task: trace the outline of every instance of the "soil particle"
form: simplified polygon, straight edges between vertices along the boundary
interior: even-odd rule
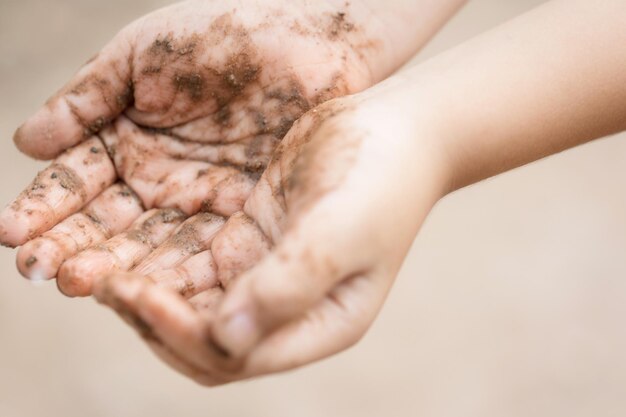
[[[192,101],[197,102],[202,100],[204,96],[204,81],[201,75],[197,73],[189,73],[185,74],[176,74],[173,79],[173,82],[178,92],[185,92]]]
[[[164,223],[170,223],[184,219],[185,215],[184,214],[181,210],[177,209],[165,209],[160,212],[161,221]]]
[[[177,209],[169,208],[167,209],[162,209],[157,212],[141,223],[141,224],[137,230],[138,231],[144,232],[149,234],[152,230],[152,228],[157,227],[157,225],[183,221],[185,217],[184,213]],[[143,236],[141,239],[144,240]]]
[[[305,209],[329,191],[340,184],[349,168],[351,159],[354,154],[354,148],[360,143],[359,136],[352,140],[344,137],[336,117],[350,110],[350,106],[340,102],[330,102],[314,109],[305,115],[294,128],[293,134],[287,141],[283,141],[276,149],[269,170],[280,166],[281,175],[275,179],[268,182],[273,196],[280,201],[288,195],[290,200],[297,201],[298,209]],[[329,164],[338,164],[342,165],[329,169]],[[326,138],[321,141],[319,137]]]
[[[265,133],[267,132],[268,124],[267,118],[262,112],[258,111],[254,114],[254,116],[255,124],[257,128],[259,133]]]
[[[184,283],[184,286],[180,289],[179,293],[183,296],[188,296],[194,294],[196,289],[196,286],[194,282],[190,280],[186,280]]]
[[[144,230],[129,230],[125,235],[125,236],[128,240],[133,241],[139,242],[143,244],[150,244],[150,240],[149,240],[147,232]]]
[[[126,189],[124,189],[120,191],[119,190],[118,195],[119,195],[123,197],[131,197],[133,194],[130,190]]]
[[[229,126],[229,123],[231,115],[231,111],[229,106],[228,105],[224,105],[220,107],[220,109],[214,114],[213,118],[216,123],[221,126]]]
[[[31,256],[26,259],[25,264],[26,267],[29,268],[34,265],[38,261],[37,257],[33,256]]]
[[[355,25],[348,20],[345,12],[337,12],[331,16],[331,22],[327,30],[328,39],[335,40],[347,33],[351,32],[355,30]]]
[[[85,136],[90,136],[98,132],[108,123],[107,119],[101,116],[97,118],[92,122],[85,125],[85,129],[84,132]]]
[[[239,93],[248,85],[252,82],[258,79],[261,70],[260,66],[253,61],[248,53],[244,52],[230,57],[226,64],[225,70],[221,74],[222,84],[226,89],[231,91],[235,96]]]
[[[281,139],[286,135],[291,128],[293,124],[295,121],[295,119],[288,117],[282,117],[277,127],[274,131],[273,133],[276,138]]]
[[[129,81],[128,85],[122,94],[117,95],[115,99],[118,110],[122,110],[129,106],[133,102],[134,92],[134,86],[132,81]]]
[[[94,223],[98,225],[100,225],[102,224],[102,220],[95,214],[94,213],[89,211],[85,211],[84,214],[84,215]]]
[[[87,92],[87,80],[83,79],[71,88],[69,92],[74,95],[81,95]]]
[[[152,66],[148,66],[142,69],[142,74],[158,74],[162,71],[162,67],[159,65],[150,65]]]
[[[150,47],[149,52],[154,55],[159,55],[164,53],[169,54],[174,52],[174,48],[173,43],[172,36],[169,34],[162,39],[157,38]]]
[[[85,185],[82,179],[71,169],[63,165],[56,164],[55,170],[57,174],[60,186],[65,189],[73,193],[79,194],[86,199]]]

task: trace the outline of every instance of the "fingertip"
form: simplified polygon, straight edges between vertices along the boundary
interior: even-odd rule
[[[102,277],[102,279],[92,283],[91,293],[98,303],[103,304],[107,304],[105,300],[109,297],[107,294],[108,282],[110,278],[110,274]]]
[[[15,145],[21,152],[26,153],[25,149],[27,148],[27,134],[25,133],[25,129],[24,124],[19,127],[16,130],[13,135],[13,141]]]
[[[9,206],[0,213],[0,243],[9,247],[14,248],[23,244],[28,241],[32,232],[28,218],[28,213],[14,210]]]
[[[143,286],[145,281],[142,276],[136,274],[131,272],[113,272],[92,283],[92,291],[94,296],[100,303],[108,305],[116,310],[120,305],[128,303],[135,299],[140,292]]]
[[[219,314],[212,330],[212,336],[211,340],[218,351],[223,352],[222,354],[231,358],[241,358],[251,351],[259,340],[261,335],[261,332],[252,312],[246,309],[244,309],[225,316]]]
[[[76,123],[72,122],[73,118],[66,106],[59,105],[54,100],[41,108],[15,131],[13,138],[14,143],[19,150],[25,154],[33,158],[43,160],[48,160],[57,156],[64,150],[80,141],[84,136],[83,130],[77,127]]]
[[[71,297],[85,297],[92,294],[93,287],[93,283],[91,271],[83,266],[85,264],[75,263],[69,261],[64,263],[59,270],[57,278],[57,289],[64,295]]]
[[[54,278],[63,259],[63,254],[61,248],[53,241],[44,238],[40,238],[28,242],[19,248],[16,258],[16,266],[21,275],[32,281],[39,281],[48,280]]]
[[[211,334],[213,343],[230,357],[235,358],[241,358],[251,351],[261,338],[263,330],[260,325],[258,315],[259,311],[255,304],[255,300],[251,298],[250,283],[253,279],[252,273],[256,270],[253,269],[237,279],[228,289],[222,302],[217,312]]]
[[[32,157],[39,159],[51,159],[86,138],[98,132],[106,125],[124,111],[133,98],[133,93],[129,60],[131,50],[128,42],[118,42],[122,38],[117,38],[102,51],[95,60],[82,67],[74,78],[53,96],[14,133],[14,141],[19,150]],[[123,31],[121,35],[123,37],[129,32]]]
[[[324,268],[311,268],[310,261],[297,254],[293,254],[293,250],[276,249],[255,267],[236,279],[233,286],[228,288],[225,298],[218,313],[214,328],[215,341],[234,356],[239,357],[246,355],[266,337],[281,326],[303,314],[324,296],[327,290],[332,286],[339,271],[331,271]]]

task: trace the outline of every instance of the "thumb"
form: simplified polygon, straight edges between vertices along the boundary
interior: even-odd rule
[[[132,100],[131,66],[130,61],[132,47],[129,41],[128,30],[123,30],[97,55],[80,69],[70,82],[52,97],[14,133],[14,142],[20,150],[30,156],[40,159],[51,159],[66,149],[97,132],[106,124],[123,111]]]
[[[226,297],[218,312],[213,331],[214,341],[231,356],[236,358],[246,355],[264,336],[283,324],[304,314],[345,278],[362,268],[361,256],[348,249],[349,245],[348,238],[351,234],[344,221],[341,231],[343,238],[336,235],[337,228],[332,227],[328,220],[329,216],[319,216],[327,219],[325,223],[309,218],[294,231],[287,233],[279,245],[259,264],[239,277],[227,291]]]

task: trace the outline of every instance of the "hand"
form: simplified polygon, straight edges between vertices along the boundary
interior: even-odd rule
[[[626,61],[623,45],[625,2],[616,0],[598,3],[553,1],[362,94],[329,102],[306,114],[290,131],[244,207],[244,213],[233,216],[227,223],[249,225],[236,233],[227,226],[216,235],[212,248],[221,240],[233,242],[233,259],[240,259],[240,271],[246,271],[248,259],[256,258],[259,262],[226,287],[225,299],[215,308],[222,287],[214,284],[188,301],[169,289],[180,275],[199,276],[193,266],[156,280],[154,274],[115,274],[98,285],[97,297],[115,308],[141,329],[157,352],[182,371],[204,384],[215,384],[295,367],[339,351],[357,340],[372,321],[424,216],[443,193],[602,136],[626,129],[626,119],[619,110],[626,108],[626,77],[621,64]]]
[[[98,283],[95,294],[101,302],[109,305],[136,328],[155,352],[176,369],[202,384],[213,385],[293,368],[333,354],[352,345],[365,333],[377,314],[422,220],[444,191],[447,183],[442,154],[438,151],[436,131],[430,130],[429,117],[408,117],[392,88],[378,87],[365,93],[328,102],[309,112],[298,120],[277,149],[273,159],[253,190],[241,213],[233,215],[215,237],[211,246],[212,255],[220,267],[207,274],[207,263],[191,261],[196,257],[211,257],[208,251],[185,260],[186,267],[173,271],[117,273]],[[176,246],[184,253],[186,241],[181,240],[168,247],[167,257]],[[221,276],[223,263],[228,265],[227,274]]]
[[[97,296],[139,326],[153,348],[173,366],[203,384],[216,384],[297,367],[346,348],[363,334],[375,316],[412,239],[427,212],[444,193],[585,142],[626,129],[626,84],[623,16],[626,4],[618,0],[597,3],[582,1],[552,1],[492,31],[361,94],[328,102],[303,116],[290,131],[244,207],[244,214],[231,217],[249,219],[246,233],[229,233],[226,226],[214,239],[236,242],[242,265],[255,256],[259,262],[226,287],[225,299],[216,307],[222,289],[218,285],[193,297],[189,302],[166,287],[177,281],[163,276],[158,285],[138,274],[114,274],[98,286]],[[257,255],[270,247],[267,255]]]
[[[315,2],[302,5],[287,1],[248,2],[244,8],[220,1],[188,1],[155,12],[127,26],[64,87],[15,133],[16,146],[35,158],[51,158],[70,147],[47,169],[0,215],[0,241],[9,246],[23,245],[18,254],[17,265],[23,276],[44,280],[57,276],[60,289],[68,295],[89,295],[94,278],[114,268],[125,270],[137,266],[153,249],[160,245],[185,218],[200,211],[213,213],[211,231],[224,222],[224,218],[240,210],[278,143],[298,117],[314,106],[329,99],[363,89],[403,62],[404,57],[389,58],[394,46],[381,47],[388,39],[377,20],[372,20],[364,7],[332,2]],[[206,237],[195,250],[208,248],[210,238]],[[158,267],[174,267],[176,259]],[[92,248],[70,261],[65,262],[88,247]],[[207,220],[206,215],[189,222]]]

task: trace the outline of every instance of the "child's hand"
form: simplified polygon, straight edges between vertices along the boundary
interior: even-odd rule
[[[382,4],[375,1],[347,2],[336,0],[310,2],[267,0],[232,3],[216,0],[183,2],[153,13],[127,26],[64,87],[15,133],[15,142],[22,151],[36,158],[52,158],[70,147],[0,215],[0,243],[11,246],[24,245],[18,253],[17,266],[24,276],[43,280],[57,276],[59,288],[68,295],[90,295],[93,280],[109,270],[133,268],[161,244],[185,218],[200,211],[214,213],[211,230],[241,208],[268,162],[274,150],[294,121],[309,109],[329,99],[364,89],[402,65],[446,20],[465,0],[428,1],[400,0]],[[209,248],[212,238],[206,235],[201,249]]]
[[[212,385],[293,368],[333,354],[352,345],[365,333],[376,316],[422,220],[445,190],[446,178],[434,131],[426,119],[407,118],[401,102],[383,86],[364,94],[330,101],[305,114],[293,127],[279,146],[272,161],[253,190],[241,213],[234,214],[212,240],[211,250],[190,256],[188,249],[201,228],[191,227],[184,238],[172,240],[139,272],[113,274],[96,286],[96,297],[113,308],[136,328],[154,350],[172,366],[201,383]],[[160,266],[176,256],[185,259],[182,267],[164,270]]]
[[[15,133],[17,147],[35,158],[50,158],[75,145],[39,176],[0,216],[0,241],[9,246],[25,245],[19,250],[17,266],[26,277],[45,279],[57,276],[60,289],[68,295],[88,295],[94,278],[112,269],[129,269],[159,245],[184,218],[203,210],[213,213],[216,222],[240,210],[279,142],[297,118],[314,106],[329,99],[363,89],[402,63],[408,54],[399,53],[382,24],[363,6],[332,2],[254,1],[239,7],[224,1],[188,1],[155,12],[127,26],[37,113]],[[88,247],[97,247],[62,267],[65,261]]]
[[[218,266],[211,277],[204,277],[190,260],[186,268],[150,275],[148,279],[139,274],[115,274],[101,284],[96,295],[136,325],[158,353],[178,369],[204,384],[216,384],[296,367],[345,349],[363,335],[376,315],[418,227],[437,199],[447,192],[598,137],[626,129],[626,84],[623,16],[626,4],[620,0],[597,2],[556,0],[362,93],[325,103],[301,118],[289,132],[244,207],[243,214],[235,214],[214,239],[211,247]],[[162,253],[161,260],[186,248],[181,238]],[[171,289],[186,295],[196,294],[189,302]],[[223,302],[217,305],[224,286]],[[240,273],[240,277],[230,283],[230,278]]]

